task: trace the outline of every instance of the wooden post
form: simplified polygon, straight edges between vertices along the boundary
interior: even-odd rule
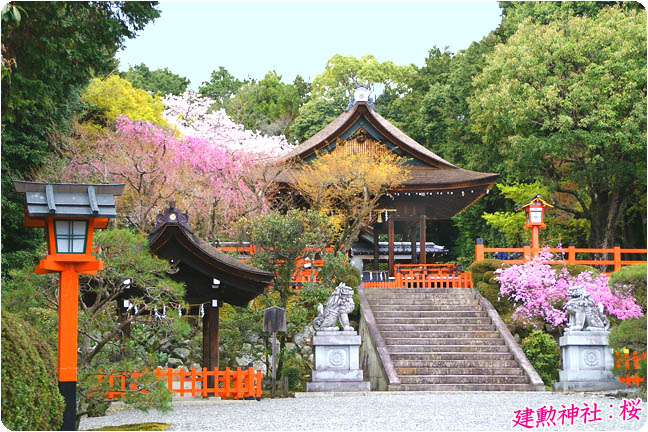
[[[272,332],[272,379],[271,396],[273,399],[276,395],[276,347],[277,343],[276,336],[276,332]]]
[[[390,215],[388,222],[388,264],[389,276],[394,276],[394,215]]]
[[[58,359],[57,370],[59,390],[65,401],[65,409],[63,415],[63,423],[60,430],[75,430],[76,414],[77,355],[78,336],[78,272],[69,267],[61,272],[59,282],[58,327]]]
[[[539,251],[539,227],[535,226],[531,226],[532,236],[532,242],[531,247],[532,257],[534,257],[538,255]]]
[[[485,259],[484,247],[483,240],[482,238],[477,238],[475,244],[475,261],[480,261]]]
[[[210,370],[218,369],[219,363],[219,308],[209,306],[205,308],[205,314],[203,317],[203,366]],[[213,376],[208,376],[208,387],[215,387],[215,381]]]
[[[416,241],[416,236],[415,238],[416,230],[415,226],[411,226],[410,229],[409,233],[411,245],[411,264],[416,264],[417,262]]]
[[[377,227],[378,226],[374,225],[373,233],[374,245],[374,270],[377,271],[379,270],[379,236],[378,232]]]
[[[614,271],[617,271],[621,269],[621,252],[620,245],[618,244],[614,244],[613,251],[614,267]]]
[[[426,263],[426,216],[421,214],[420,219],[420,257],[419,263],[425,265]]]
[[[526,242],[523,246],[523,262],[526,262],[531,261],[532,257],[531,250],[531,246],[527,243]]]
[[[574,243],[570,243],[568,247],[568,255],[567,264],[570,265],[575,265],[576,263],[576,254],[575,247]]]

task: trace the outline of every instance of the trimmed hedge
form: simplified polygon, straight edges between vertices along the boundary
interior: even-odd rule
[[[29,324],[14,314],[2,311],[2,336],[1,368],[2,382],[2,421],[5,427],[12,430],[58,430],[61,426],[64,407],[64,401],[58,390],[56,374],[56,357],[52,349],[38,332]]]
[[[611,274],[608,285],[614,290],[620,290],[624,289],[624,286],[631,289],[631,294],[639,306],[641,306],[643,313],[646,314],[647,310],[647,264],[637,264],[623,267],[619,270]]]
[[[549,385],[558,378],[558,373],[561,363],[561,354],[559,346],[555,339],[550,335],[540,330],[533,330],[530,335],[522,340],[521,347],[527,357],[545,384]]]
[[[498,300],[500,288],[499,282],[495,280],[496,275],[495,270],[502,268],[504,261],[493,259],[484,259],[486,260],[477,261],[470,265],[471,277],[474,287],[479,291],[481,295],[489,301],[500,315],[510,315],[513,310],[513,304],[507,299],[503,297]]]

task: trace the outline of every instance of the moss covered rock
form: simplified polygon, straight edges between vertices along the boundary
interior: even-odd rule
[[[64,402],[58,390],[56,374],[56,357],[52,349],[39,333],[29,324],[13,314],[2,311],[2,350],[1,354],[2,396],[2,421],[5,427],[12,430],[58,430],[61,426],[64,407]]]

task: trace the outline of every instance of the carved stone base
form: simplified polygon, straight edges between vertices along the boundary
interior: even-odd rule
[[[619,382],[617,378],[611,373],[613,366],[612,351],[608,346],[608,331],[570,331],[559,339],[561,349],[563,369],[559,373],[559,382],[553,384],[553,391],[590,391],[607,390],[623,388],[625,384]]]
[[[314,369],[312,375],[312,382],[306,384],[306,392],[335,392],[370,391],[370,383],[363,381],[363,372],[359,365],[359,355],[360,337],[356,331],[317,331],[312,339],[315,353],[314,358]]]

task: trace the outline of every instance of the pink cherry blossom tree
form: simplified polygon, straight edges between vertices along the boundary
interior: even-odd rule
[[[520,322],[533,325],[539,319],[553,326],[562,326],[566,324],[568,315],[564,307],[567,300],[567,292],[570,287],[581,285],[591,294],[591,298],[597,303],[602,303],[606,314],[613,315],[622,320],[643,315],[641,309],[628,292],[611,292],[608,283],[608,277],[602,274],[595,276],[588,272],[583,272],[575,276],[570,276],[565,267],[557,271],[544,262],[553,260],[552,254],[545,250],[532,260],[526,263],[496,270],[498,275],[495,279],[500,283],[500,295],[509,299],[517,305],[512,317]]]
[[[119,215],[126,223],[144,232],[150,232],[154,225],[154,217],[172,200],[176,201],[176,206],[188,212],[192,227],[197,234],[208,240],[225,235],[229,224],[243,215],[265,211],[268,205],[265,197],[272,193],[273,183],[261,175],[258,162],[244,152],[236,152],[218,142],[202,137],[181,137],[174,130],[146,122],[134,122],[125,117],[118,117],[114,130],[106,131],[96,139],[89,139],[67,146],[66,154],[71,161],[64,171],[64,181],[80,181],[121,182],[127,184],[124,193],[117,201]]]
[[[188,91],[179,96],[168,94],[163,100],[165,105],[164,116],[165,120],[179,131],[181,135],[202,138],[226,148],[231,151],[249,153],[248,157],[257,162],[267,161],[278,157],[290,151],[294,146],[288,143],[284,136],[266,136],[257,131],[246,130],[243,126],[232,121],[223,109],[211,111],[210,107],[216,102],[212,99],[203,97],[193,91]]]

